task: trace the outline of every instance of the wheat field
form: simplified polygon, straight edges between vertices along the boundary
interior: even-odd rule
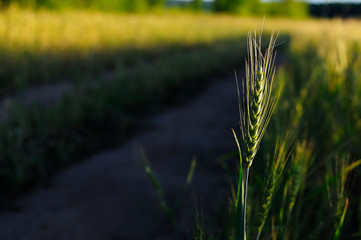
[[[0,192],[5,200],[18,195],[38,183],[53,176],[58,170],[71,164],[80,156],[104,149],[111,142],[107,137],[110,132],[115,131],[125,135],[137,126],[135,119],[144,108],[145,103],[156,108],[169,104],[169,99],[205,84],[212,78],[232,75],[234,69],[242,71],[247,53],[246,36],[249,31],[260,30],[264,21],[259,18],[222,15],[173,12],[128,14],[103,13],[94,11],[79,11],[53,12],[44,10],[34,11],[11,8],[0,13],[0,78],[1,98],[5,99],[30,88],[69,81],[86,83],[97,80],[87,91],[76,91],[63,97],[59,103],[51,106],[38,104],[24,106],[13,101],[1,123],[0,136]],[[361,194],[358,184],[360,180],[361,138],[361,39],[359,32],[361,21],[337,19],[303,19],[265,18],[263,29],[264,40],[267,44],[271,32],[280,33],[274,48],[277,52],[275,86],[283,90],[252,166],[253,173],[250,177],[247,211],[247,234],[250,238],[271,239],[358,239],[361,235]],[[224,239],[234,238],[236,232],[232,223],[226,223],[230,226],[213,232],[221,232]],[[194,236],[198,239],[222,239],[211,231],[207,236],[198,229]],[[234,217],[237,195],[230,189],[230,217]],[[102,74],[111,73],[113,84],[102,84]],[[98,139],[90,147],[88,139]],[[225,161],[232,166],[233,158]]]

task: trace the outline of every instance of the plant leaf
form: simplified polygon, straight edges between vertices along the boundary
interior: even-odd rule
[[[243,225],[243,221],[244,201],[244,190],[243,177],[242,158],[242,154],[239,142],[236,134],[233,128],[232,130],[238,149],[239,153],[240,161],[238,185],[237,197],[236,202],[236,218],[235,222],[236,234],[235,239],[238,240],[244,239],[245,231],[244,233]],[[241,201],[241,204],[239,204],[239,201]]]

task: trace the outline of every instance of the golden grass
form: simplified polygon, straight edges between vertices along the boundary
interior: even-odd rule
[[[106,13],[91,11],[77,11],[53,12],[44,10],[38,11],[20,9],[12,7],[0,13],[0,60],[2,64],[0,68],[0,87],[4,93],[10,93],[29,86],[61,81],[65,79],[82,78],[86,79],[97,74],[118,68],[134,65],[148,59],[154,60],[167,56],[180,56],[185,48],[193,51],[200,46],[213,45],[220,41],[233,39],[234,54],[239,55],[240,63],[243,59],[242,54],[238,49],[244,45],[243,39],[239,41],[239,45],[234,46],[240,37],[244,39],[249,30],[258,29],[262,26],[263,18],[222,15],[170,12],[143,14],[126,14]],[[328,48],[334,48],[335,43],[339,45],[339,53],[343,54],[342,42],[348,45],[349,41],[359,41],[358,31],[361,27],[361,21],[353,20],[325,20],[305,19],[301,20],[280,18],[267,18],[264,25],[264,33],[268,34],[273,31],[278,31],[285,35],[290,35],[292,40],[287,40],[293,50],[304,51],[307,42],[311,41],[321,47],[316,49],[324,56],[328,54]],[[339,69],[343,68],[344,61],[340,58]],[[337,55],[331,57],[339,58]]]
[[[206,14],[166,14],[140,14],[136,15],[104,13],[85,11],[78,11],[58,12],[21,10],[13,8],[3,12],[0,16],[0,47],[15,50],[20,48],[33,51],[61,51],[66,49],[81,50],[126,46],[141,47],[159,45],[167,43],[193,44],[201,42],[207,42],[235,36],[243,35],[251,29],[258,29],[262,23],[262,19],[256,18]],[[272,19],[266,19],[265,31],[279,30],[283,33],[290,33],[297,38],[309,37],[322,38],[326,36],[340,36],[355,40],[360,38],[357,29],[361,29],[361,21],[351,20],[344,21],[339,19],[333,20],[294,20],[279,18]]]

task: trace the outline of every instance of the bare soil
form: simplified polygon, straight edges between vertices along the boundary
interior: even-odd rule
[[[222,170],[217,161],[221,157],[236,149],[230,128],[237,128],[238,118],[237,96],[234,78],[230,77],[213,83],[196,98],[185,104],[144,121],[142,131],[127,142],[115,149],[100,153],[73,166],[62,172],[52,180],[50,186],[38,188],[26,196],[20,197],[14,204],[18,206],[17,210],[0,213],[0,240],[79,240],[152,239],[176,239],[172,226],[161,210],[156,193],[145,174],[141,164],[135,160],[135,145],[143,147],[164,188],[168,200],[172,204],[176,201],[183,189],[189,166],[193,157],[197,157],[197,165],[193,182],[184,198],[177,216],[182,239],[190,238],[194,224],[195,197],[203,210],[206,226],[223,224],[216,222],[224,215],[229,185]]]

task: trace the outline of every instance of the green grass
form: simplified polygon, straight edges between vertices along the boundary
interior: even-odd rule
[[[361,193],[359,188],[361,156],[360,141],[361,132],[360,119],[360,85],[361,63],[358,57],[360,46],[346,35],[327,39],[292,39],[290,47],[286,53],[287,61],[281,68],[275,79],[285,85],[278,107],[270,123],[259,153],[255,158],[253,170],[250,180],[247,213],[247,238],[264,239],[356,239],[361,231],[357,210],[361,204],[358,197]],[[233,240],[233,232],[229,231],[226,235]],[[266,164],[269,158],[271,162]]]
[[[126,138],[137,123],[137,118],[153,112],[160,108],[181,102],[197,92],[200,87],[207,83],[209,75],[213,78],[231,70],[230,66],[239,59],[233,52],[235,40],[225,40],[213,45],[203,46],[194,51],[186,52],[182,55],[165,57],[151,64],[140,64],[128,70],[123,70],[115,75],[114,83],[110,84],[105,83],[100,80],[84,92],[79,90],[63,98],[63,100],[54,106],[45,107],[41,105],[27,107],[14,105],[9,107],[9,114],[2,124],[0,132],[1,139],[0,150],[2,157],[0,163],[2,171],[0,171],[1,187],[3,195],[11,195],[21,192],[34,182],[50,176],[61,167],[68,165],[75,159],[81,157],[84,153],[91,154],[98,150],[113,146]],[[218,59],[223,59],[229,63],[221,67],[218,63]],[[238,51],[244,51],[241,44]],[[47,161],[50,157],[53,161]],[[204,59],[209,59],[205,63]]]

